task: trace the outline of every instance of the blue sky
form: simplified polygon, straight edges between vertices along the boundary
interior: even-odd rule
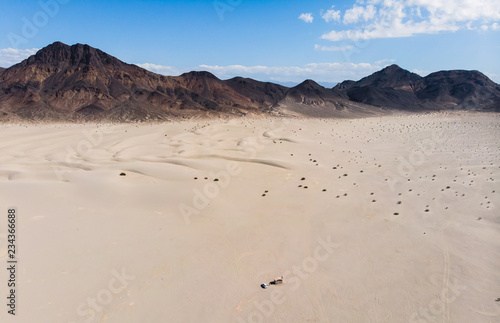
[[[283,1],[218,0],[202,1],[98,1],[56,0],[26,1],[0,0],[0,66],[7,67],[23,59],[37,50],[55,41],[61,41],[68,44],[83,43],[96,47],[128,63],[133,63],[162,74],[175,75],[192,70],[207,70],[224,79],[238,75],[267,81],[298,82],[308,78],[324,83],[361,78],[393,63],[422,75],[439,70],[459,69],[480,70],[495,81],[500,83],[500,0],[427,0]]]

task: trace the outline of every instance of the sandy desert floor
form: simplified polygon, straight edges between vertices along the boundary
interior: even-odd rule
[[[0,313],[0,322],[421,322],[500,322],[500,116],[494,114],[440,113],[435,114],[335,120],[277,119],[244,119],[182,122],[152,125],[0,125],[0,220],[0,263],[7,269],[7,209],[15,207],[17,216],[16,317],[7,314],[9,270],[0,270],[0,292],[5,302]],[[260,288],[281,275],[285,283]]]

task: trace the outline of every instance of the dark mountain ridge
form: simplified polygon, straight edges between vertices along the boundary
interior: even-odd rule
[[[500,86],[478,71],[471,71],[457,70],[436,72],[423,77],[405,70],[396,65],[392,65],[356,82],[352,81],[344,81],[333,88],[338,94],[353,101],[369,104],[374,106],[416,111],[423,110],[456,109],[492,111],[500,111]]]
[[[478,71],[441,71],[422,77],[393,65],[357,81],[345,81],[330,89],[323,87],[311,79],[291,88],[268,82],[260,82],[253,79],[238,77],[223,81],[207,71],[194,71],[174,77],[156,74],[132,64],[128,64],[100,50],[84,44],[67,45],[57,41],[21,62],[7,69],[0,69],[0,120],[57,120],[61,121],[112,120],[121,122],[159,120],[181,117],[204,116],[233,116],[270,114],[275,115],[341,116],[354,115],[360,110],[365,114],[389,109],[419,111],[424,110],[459,109],[489,111],[500,111],[500,86]]]
[[[3,116],[15,116],[25,119],[43,120],[48,119],[72,120],[83,119],[109,119],[121,121],[140,121],[196,115],[216,114],[220,113],[240,115],[259,108],[258,104],[252,104],[251,100],[232,91],[217,93],[218,86],[208,86],[209,83],[224,86],[218,78],[206,72],[187,73],[179,77],[170,77],[153,73],[134,65],[125,63],[114,57],[87,45],[78,44],[71,46],[56,42],[40,50],[36,54],[4,71],[0,76],[0,105]],[[200,84],[205,84],[205,90],[200,92]]]

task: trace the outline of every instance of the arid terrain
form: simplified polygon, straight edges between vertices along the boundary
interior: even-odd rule
[[[437,112],[426,114],[399,114],[353,119],[321,119],[264,117],[182,121],[154,124],[0,124],[0,210],[15,208],[18,215],[18,317],[0,313],[1,322],[362,322],[498,322],[500,318],[500,216],[500,117],[497,113]],[[1,243],[0,258],[3,265],[7,260],[7,246]],[[6,241],[6,223],[0,225],[0,241]],[[260,286],[282,276],[284,284]],[[8,271],[1,270],[0,279],[3,285],[8,279]]]

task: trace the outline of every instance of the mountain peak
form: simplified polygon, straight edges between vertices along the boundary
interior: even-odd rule
[[[405,70],[401,68],[401,67],[396,64],[391,64],[393,65],[390,65],[384,68],[383,70],[392,71],[394,71]]]
[[[467,70],[453,70],[449,71],[440,71],[432,73],[425,77],[425,79],[442,79],[449,78],[465,79],[467,78],[472,81],[482,81],[488,83],[494,83],[493,81],[480,71],[474,70],[469,71]]]
[[[320,85],[316,82],[315,81],[310,79],[307,79],[301,83],[295,87],[298,88],[310,88],[319,89],[323,89],[324,87]]]
[[[185,77],[194,78],[205,78],[214,79],[218,79],[215,75],[207,71],[193,71],[182,74],[181,76],[187,78]]]
[[[57,41],[41,49],[34,55],[25,60],[20,64],[28,65],[41,64],[62,67],[70,65],[74,66],[83,65],[89,65],[98,66],[116,64],[121,64],[123,63],[114,57],[88,45],[78,43],[74,45],[70,46],[61,42]]]
[[[399,76],[407,77],[412,76],[418,76],[418,75],[407,70],[402,68],[396,64],[392,64],[392,65],[386,67],[377,73],[382,76],[386,76],[386,75],[390,77]]]
[[[44,50],[48,51],[53,50],[55,50],[59,48],[64,49],[69,49],[70,47],[70,45],[68,45],[59,41],[56,41],[52,43],[41,49],[41,51]]]
[[[389,87],[393,87],[397,88],[410,86],[415,83],[422,79],[422,77],[416,74],[402,68],[395,64],[393,64],[381,70],[370,75],[351,85],[352,86],[368,86]]]

